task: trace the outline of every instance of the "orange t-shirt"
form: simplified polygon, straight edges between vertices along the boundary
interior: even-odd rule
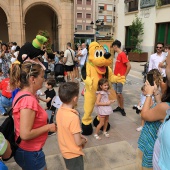
[[[56,118],[57,126],[58,142],[60,150],[64,158],[69,159],[77,157],[84,154],[82,151],[82,147],[78,146],[75,142],[74,138],[74,134],[79,133],[81,133],[81,129],[80,125],[79,114],[76,110],[62,107],[61,106],[59,110],[58,110]]]

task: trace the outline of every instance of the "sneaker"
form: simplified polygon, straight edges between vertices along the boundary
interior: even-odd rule
[[[55,132],[48,132],[48,136],[52,136],[56,134]]]
[[[124,109],[121,109],[120,111],[122,115],[122,116],[126,116],[126,111],[125,113]]]
[[[137,128],[136,131],[140,132],[143,128],[143,126],[141,126]]]
[[[119,106],[117,108],[113,110],[113,112],[117,112],[122,110],[121,109]]]
[[[137,105],[135,105],[131,108],[136,109],[137,107]]]

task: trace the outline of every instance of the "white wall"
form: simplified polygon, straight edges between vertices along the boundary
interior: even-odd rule
[[[139,3],[139,10],[134,12],[126,12],[127,10],[127,4],[124,3],[124,0],[119,0],[117,4],[117,17],[118,15],[117,22],[117,29],[115,38],[120,40],[121,41],[123,46],[121,47],[124,47],[125,43],[125,26],[127,26],[131,25],[136,13],[142,20],[144,24],[144,30],[143,41],[141,45],[143,51],[148,52],[148,56],[149,56],[153,53],[154,53],[155,38],[156,30],[156,23],[169,22],[170,22],[170,16],[169,18],[170,10],[170,5],[164,6],[160,7],[162,8],[152,7],[148,8],[140,9],[140,0]]]

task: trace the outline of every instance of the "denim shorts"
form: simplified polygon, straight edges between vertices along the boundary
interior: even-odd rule
[[[116,93],[121,94],[123,90],[123,84],[121,83],[113,83],[113,87]]]
[[[20,148],[19,147],[16,151],[14,158],[16,162],[22,169],[27,170],[44,170],[46,167],[45,156],[43,151],[42,150],[42,149],[38,151],[26,151]]]

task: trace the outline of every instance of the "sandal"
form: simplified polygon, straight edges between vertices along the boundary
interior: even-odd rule
[[[103,135],[108,138],[109,137],[111,136],[106,132],[103,132]]]
[[[101,138],[97,135],[99,134],[94,134],[94,136],[96,139],[97,140],[101,140]]]

